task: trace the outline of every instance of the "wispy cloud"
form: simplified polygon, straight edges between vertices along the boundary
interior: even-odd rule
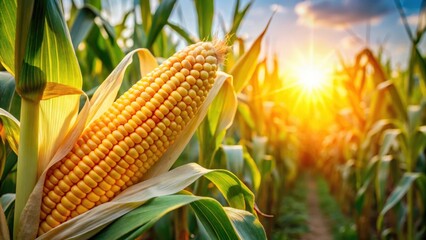
[[[298,21],[303,24],[308,25],[321,25],[326,26],[339,27],[351,24],[358,23],[369,20],[376,20],[379,18],[395,9],[393,6],[393,1],[387,0],[377,0],[373,1],[369,0],[321,0],[319,1],[305,1],[296,5],[295,10],[299,17]]]
[[[283,6],[279,4],[272,4],[271,6],[270,4],[270,8],[273,12],[274,11],[278,13],[284,13],[288,11],[288,9]]]

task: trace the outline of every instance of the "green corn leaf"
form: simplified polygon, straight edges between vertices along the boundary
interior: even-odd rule
[[[19,119],[20,109],[20,98],[18,94],[16,93],[15,88],[15,80],[12,75],[6,72],[0,72],[0,108],[2,108],[12,114],[15,118]]]
[[[15,36],[16,30],[15,32],[16,10],[17,6],[16,5],[16,1],[2,0],[0,3],[0,9],[2,9],[2,13],[0,15],[0,62],[10,74],[14,75],[15,73],[14,57],[15,41]]]
[[[380,160],[378,163],[377,173],[376,182],[376,186],[375,191],[376,189],[376,194],[378,205],[379,210],[383,207],[385,194],[386,192],[386,186],[387,188],[389,174],[391,161],[394,160],[393,157],[388,155],[389,156],[381,156]]]
[[[38,239],[75,239],[88,238],[95,235],[112,222],[146,203],[147,201],[156,197],[161,197],[176,193],[183,190],[190,185],[200,177],[205,176],[215,184],[223,194],[225,198],[231,206],[244,207],[242,203],[246,204],[245,208],[249,209],[254,207],[253,195],[235,175],[225,170],[208,170],[196,164],[187,164],[132,186],[125,190],[111,201],[100,205],[62,224],[39,237]],[[205,200],[214,203],[202,204],[195,203],[190,207],[197,208],[193,211],[198,211],[197,216],[204,222],[204,220],[216,218],[215,221],[222,222],[216,219],[226,219],[220,215],[224,215],[223,211],[222,206],[214,200]],[[230,223],[225,223],[221,228],[229,229]],[[213,230],[218,226],[210,226],[205,225],[203,226]],[[209,215],[211,211],[217,216]],[[243,202],[237,204],[237,201]],[[233,234],[231,232],[226,234]]]
[[[17,194],[10,193],[6,193],[8,194],[3,194],[0,198],[1,207],[2,207],[4,211],[6,211],[12,206],[14,201],[15,201],[16,195]]]
[[[213,157],[222,142],[226,132],[232,123],[234,118],[237,106],[237,101],[233,86],[232,85],[232,79],[228,79],[222,87],[210,107],[207,115],[197,130],[197,134],[200,144],[200,164],[204,166],[211,167]]]
[[[365,195],[367,192],[368,188],[373,180],[374,176],[377,171],[378,162],[378,157],[373,157],[369,162],[366,171],[366,173],[362,181],[362,185],[361,187],[357,192],[355,200],[355,208],[359,215],[362,211],[364,203]]]
[[[95,8],[89,5],[87,5],[79,9],[76,17],[73,23],[70,31],[72,42],[74,49],[77,49],[78,45],[83,41],[90,31],[94,24],[94,19],[98,16],[97,12]]]
[[[228,216],[231,220],[233,224],[236,229],[240,239],[267,239],[266,234],[261,224],[257,218],[248,212],[240,210],[233,208],[225,207],[225,210]]]
[[[9,145],[16,154],[18,152],[19,142],[19,136],[20,132],[19,125],[19,121],[9,113],[3,109],[0,108],[0,140],[4,143],[7,141]]]
[[[237,0],[234,10],[232,26],[229,32],[228,33],[229,39],[228,44],[231,45],[232,45],[237,38],[237,36],[236,34],[240,26],[242,21],[246,15],[248,11],[253,3],[253,1],[248,2],[244,8],[240,11],[239,8],[240,4],[240,0]]]
[[[380,229],[382,228],[384,217],[387,212],[391,209],[398,203],[399,203],[404,196],[405,196],[409,189],[413,187],[413,183],[417,181],[422,186],[421,190],[424,190],[425,183],[426,181],[426,176],[423,174],[419,173],[415,173],[405,172],[395,188],[387,199],[385,205],[381,211],[378,218],[377,223],[377,228]]]
[[[251,183],[251,185],[254,191],[256,194],[260,186],[261,180],[261,174],[259,169],[254,160],[247,151],[244,153],[245,169],[250,173],[250,177],[248,180],[246,176],[245,179],[245,181]],[[290,162],[292,161],[287,161]]]
[[[152,21],[152,16],[150,4],[150,1],[142,0],[140,0],[141,15],[142,19],[142,25],[145,33],[148,32],[151,27]]]
[[[214,11],[214,0],[194,0],[195,7],[197,12],[199,38],[202,40],[211,40],[212,36],[212,30]]]
[[[406,110],[406,105],[400,93],[393,82],[389,80],[379,84],[377,87],[378,90],[384,90],[386,89],[390,95],[388,96],[392,99],[393,105],[392,105],[395,109],[398,115],[399,119],[403,120],[404,121],[408,121],[408,118]]]
[[[243,146],[239,145],[222,145],[221,148],[223,151],[225,156],[227,168],[225,168],[229,170],[235,174],[241,179],[242,179],[243,175],[244,159],[243,154]]]
[[[149,49],[152,49],[153,45],[163,28],[167,23],[173,9],[176,3],[176,0],[165,0],[160,3],[154,15],[152,20],[152,24],[148,33],[147,34],[146,44],[143,46]]]
[[[168,22],[167,25],[169,26],[177,33],[182,37],[184,38],[188,45],[195,43],[195,42],[188,32],[179,26],[175,24]]]
[[[231,222],[224,211],[222,206],[214,199],[206,199],[205,201],[191,202],[191,207],[198,219],[204,228],[209,239],[238,239],[238,236]]]

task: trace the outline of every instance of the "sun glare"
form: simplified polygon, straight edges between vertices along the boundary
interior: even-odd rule
[[[315,65],[304,65],[306,66],[301,66],[296,69],[296,76],[295,76],[298,84],[302,89],[303,90],[310,92],[318,90],[320,90],[326,85],[329,78],[328,74],[326,70]]]

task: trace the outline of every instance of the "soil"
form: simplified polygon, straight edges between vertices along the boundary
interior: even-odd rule
[[[328,219],[322,214],[319,203],[317,192],[317,186],[315,181],[311,177],[308,182],[308,193],[307,197],[308,213],[308,222],[309,232],[302,236],[301,240],[329,240],[333,239],[329,227],[328,223]]]

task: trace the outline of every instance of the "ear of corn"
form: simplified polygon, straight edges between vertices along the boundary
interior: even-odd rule
[[[221,43],[201,42],[190,46],[172,56],[137,83],[113,103],[111,107],[98,119],[91,123],[78,140],[67,156],[49,169],[44,185],[40,219],[39,235],[78,215],[83,213],[100,204],[108,201],[128,187],[140,181],[142,177],[161,156],[194,115],[205,98],[215,79],[218,66],[224,55],[224,49]]]

